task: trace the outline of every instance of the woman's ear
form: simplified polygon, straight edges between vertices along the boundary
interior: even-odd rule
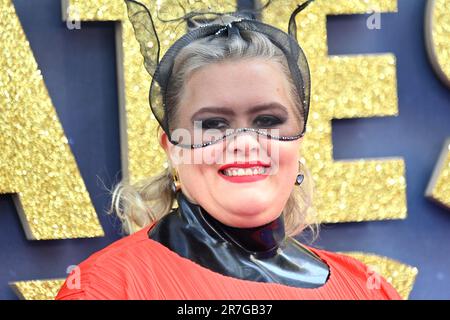
[[[176,157],[174,157],[175,151],[173,150],[174,146],[169,140],[168,136],[165,131],[161,130],[161,132],[159,136],[159,143],[161,147],[162,147],[166,154],[167,158],[171,163],[175,163]]]
[[[163,148],[167,155],[168,154],[170,153],[169,147],[169,143],[167,134],[163,131],[162,131],[159,136],[159,143],[162,148]]]
[[[166,154],[167,158],[170,162],[172,166],[177,166],[181,164],[187,162],[183,162],[186,156],[189,161],[190,157],[190,155],[188,152],[187,154],[183,152],[183,149],[173,144],[170,140],[166,132],[162,130],[161,131],[159,137],[159,141],[160,145],[164,150]]]
[[[159,143],[163,150],[165,151],[167,159],[171,164],[170,148],[167,134],[162,130],[161,130],[159,134]]]

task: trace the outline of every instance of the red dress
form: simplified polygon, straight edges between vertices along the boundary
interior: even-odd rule
[[[234,278],[212,271],[170,250],[161,244],[149,238],[147,233],[154,224],[115,242],[91,256],[79,265],[79,286],[74,287],[74,282],[70,275],[58,293],[56,300],[71,299],[160,299],[203,300],[211,299],[222,300],[232,300],[312,299],[401,299],[398,293],[384,278],[380,277],[379,286],[372,288],[367,279],[374,276],[362,262],[347,256],[305,246],[319,256],[329,266],[330,276],[325,284],[317,288],[299,288],[273,283],[251,281]]]

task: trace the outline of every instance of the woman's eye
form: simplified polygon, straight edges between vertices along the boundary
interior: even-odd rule
[[[228,128],[228,122],[224,119],[216,118],[212,118],[214,119],[206,119],[201,121],[201,128],[206,130],[209,129],[221,129]]]
[[[272,127],[278,125],[282,124],[284,121],[285,120],[278,118],[280,117],[269,115],[261,115],[263,116],[258,116],[254,121],[254,122],[257,127],[264,128]]]

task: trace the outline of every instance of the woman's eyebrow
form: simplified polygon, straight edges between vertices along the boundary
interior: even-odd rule
[[[210,106],[212,107],[204,107],[195,112],[192,116],[191,119],[192,120],[198,115],[204,113],[213,113],[227,115],[231,115],[229,116],[235,115],[235,113],[232,108],[224,107],[214,107]]]
[[[267,110],[279,110],[283,112],[287,115],[288,113],[288,109],[283,105],[277,102],[269,102],[271,103],[266,103],[251,107],[247,113],[249,113],[249,114]]]
[[[271,103],[266,103],[254,106],[249,108],[246,113],[251,114],[262,111],[275,109],[284,112],[287,116],[288,112],[288,108],[277,102],[269,102]],[[223,107],[217,107],[212,106],[208,107],[204,107],[195,112],[190,119],[192,120],[200,114],[205,113],[213,113],[227,115],[231,116],[235,115],[233,108]]]

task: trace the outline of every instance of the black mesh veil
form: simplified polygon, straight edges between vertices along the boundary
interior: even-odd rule
[[[162,128],[166,133],[172,143],[185,147],[172,137],[173,130],[170,126],[170,118],[172,114],[172,106],[167,103],[166,95],[170,81],[175,59],[180,51],[195,40],[208,37],[229,37],[240,36],[242,31],[253,31],[263,34],[284,53],[301,103],[298,107],[303,123],[296,132],[290,132],[286,134],[272,135],[265,132],[264,134],[272,138],[282,140],[292,140],[297,139],[305,133],[310,101],[310,73],[306,56],[297,41],[297,28],[295,20],[296,15],[314,0],[307,1],[297,7],[292,13],[288,23],[288,33],[272,26],[238,13],[212,13],[222,19],[216,19],[214,23],[203,23],[196,28],[186,33],[172,44],[160,60],[161,44],[154,21],[149,9],[143,4],[134,0],[125,0],[128,10],[128,16],[133,26],[144,60],[145,68],[152,78],[149,96],[149,102],[152,112]],[[194,17],[201,17],[212,12],[206,12],[200,13],[192,12],[179,19],[190,21]],[[214,141],[205,142],[189,144],[191,148],[207,146]],[[242,128],[241,131],[254,130],[250,128]],[[175,19],[166,23],[173,23]],[[269,2],[263,7],[268,6]]]

